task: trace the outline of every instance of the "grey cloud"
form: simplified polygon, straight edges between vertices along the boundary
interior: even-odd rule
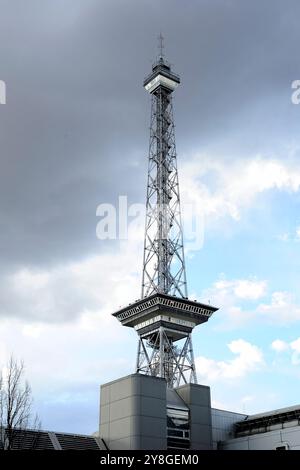
[[[175,112],[179,153],[199,148],[223,149],[223,152],[254,152],[279,140],[285,132],[291,140],[296,136],[296,107],[289,106],[290,81],[298,77],[297,49],[300,35],[297,22],[300,6],[297,1],[192,1],[188,2],[176,1],[67,0],[21,1],[1,1],[0,38],[0,78],[7,82],[8,104],[0,108],[1,171],[0,176],[0,257],[3,269],[19,265],[43,266],[86,256],[101,251],[105,246],[97,241],[95,235],[97,203],[115,202],[119,194],[128,194],[132,200],[143,201],[145,192],[149,115],[149,101],[141,85],[143,77],[149,72],[156,50],[156,36],[161,29],[166,37],[166,53],[182,78],[182,85],[176,94]],[[284,119],[286,128],[278,135]]]

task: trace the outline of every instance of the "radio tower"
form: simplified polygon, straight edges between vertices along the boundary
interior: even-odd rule
[[[153,67],[152,72],[144,81],[144,87],[151,95],[152,100],[151,107],[150,136],[146,212],[142,293],[142,299],[156,292],[183,297],[187,297],[187,290],[183,243],[178,176],[177,168],[175,138],[172,101],[172,93],[180,82],[179,76],[173,73],[164,58],[163,51],[163,38],[160,33],[159,40],[159,59]]]
[[[181,217],[172,100],[172,93],[180,82],[179,76],[172,71],[164,56],[163,37],[159,35],[159,55],[150,75],[144,80],[143,86],[151,95],[151,117],[146,210],[146,216],[141,300],[113,314],[124,326],[134,327],[139,336],[136,372],[159,377],[165,378],[169,387],[174,388],[185,383],[197,383],[191,335],[193,328],[197,325],[207,321],[217,308],[194,301],[188,300],[184,255],[183,236]]]

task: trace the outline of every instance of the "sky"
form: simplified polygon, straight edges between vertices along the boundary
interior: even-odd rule
[[[129,205],[145,202],[150,111],[150,97],[141,86],[157,54],[157,37],[161,31],[165,38],[165,54],[182,81],[173,97],[182,208],[194,204],[201,213],[202,244],[195,249],[185,249],[189,297],[220,307],[210,320],[193,331],[193,343],[199,383],[210,385],[213,406],[248,414],[299,404],[300,378],[300,215],[300,106],[292,103],[292,81],[300,79],[299,51],[300,33],[299,27],[300,3],[296,0],[190,0],[185,2],[177,0],[0,0],[0,78],[6,85],[6,103],[0,105],[0,367],[4,366],[11,353],[23,360],[43,429],[90,434],[98,429],[100,384],[134,372],[137,343],[136,332],[121,326],[110,313],[140,297],[143,241],[141,229],[133,226],[128,239],[102,240],[96,237],[98,204],[118,205],[119,196],[127,196]]]

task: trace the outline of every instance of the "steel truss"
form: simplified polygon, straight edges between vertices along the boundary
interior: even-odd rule
[[[159,87],[152,95],[150,134],[146,213],[142,289],[142,299],[156,292],[183,297],[187,297],[187,288],[184,255],[182,226],[180,208],[180,201],[176,154],[174,124],[171,92],[163,87]]]
[[[151,337],[145,338],[140,337],[138,345],[137,362],[136,372],[158,377],[166,379],[168,386],[174,388],[187,383],[197,383],[194,360],[191,334],[184,338],[184,342],[181,348],[173,344],[172,340],[168,335],[167,331],[164,327],[160,327],[158,332],[153,333]]]

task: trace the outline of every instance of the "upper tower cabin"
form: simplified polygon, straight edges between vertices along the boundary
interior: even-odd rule
[[[180,79],[178,75],[172,72],[170,66],[166,62],[163,57],[160,57],[157,63],[153,64],[152,71],[145,79],[143,85],[148,93],[154,93],[158,87],[163,87],[167,91],[171,92],[175,90],[175,89],[180,83]]]

